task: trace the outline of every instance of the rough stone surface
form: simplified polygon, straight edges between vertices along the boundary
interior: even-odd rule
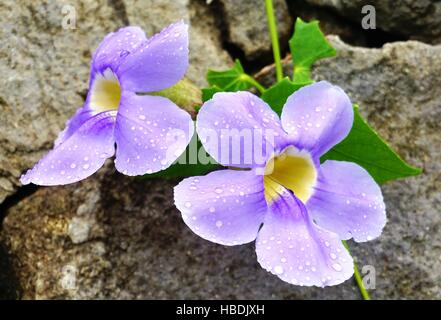
[[[371,5],[375,7],[376,15],[376,24],[377,28],[414,39],[432,43],[441,43],[441,2],[437,0],[403,0],[399,1],[393,0],[306,0],[307,3],[317,6],[322,6],[332,8],[347,19],[359,24],[361,24],[362,18],[366,15],[361,13],[361,10],[364,5]],[[305,0],[300,0],[300,2],[304,2]]]
[[[341,286],[323,290],[315,288],[302,289],[284,283],[260,268],[256,260],[253,244],[235,247],[225,247],[208,242],[193,234],[184,224],[173,204],[172,191],[175,181],[144,181],[123,176],[110,169],[104,169],[94,176],[75,185],[53,188],[42,188],[9,210],[3,226],[3,240],[16,258],[14,265],[21,288],[22,297],[28,299],[66,298],[70,299],[89,298],[113,298],[136,299],[163,298],[174,299],[209,298],[238,299],[296,299],[312,297],[320,298],[335,297],[342,294],[349,298],[358,298],[358,293],[351,281]],[[90,225],[87,238],[78,243],[72,234],[82,233],[84,227],[77,224],[78,219],[95,222]]]
[[[374,37],[372,30],[368,31],[363,30],[361,26],[343,19],[336,13],[326,7],[320,7],[312,5],[302,0],[289,0],[287,3],[292,16],[301,18],[304,21],[309,21],[318,20],[319,22],[320,28],[324,34],[328,34],[337,35],[347,43],[359,46],[370,47],[369,39],[371,35]]]
[[[83,104],[87,89],[91,55],[106,34],[128,24],[137,24],[143,27],[149,36],[174,21],[183,19],[190,24],[191,67],[188,73],[190,79],[200,85],[205,84],[205,74],[208,67],[225,68],[232,60],[222,48],[219,32],[211,29],[214,17],[205,13],[209,9],[204,1],[137,1],[133,0],[119,1],[95,1],[89,0],[20,2],[7,0],[0,3],[0,14],[2,18],[0,57],[0,91],[0,203],[18,188],[18,178],[23,171],[31,166],[50,148],[59,131],[63,129],[65,121],[74,114],[75,110]],[[76,29],[62,29],[62,21],[67,15],[62,10],[67,4],[76,11]]]
[[[238,0],[220,0],[225,16],[225,20],[226,30],[228,34],[228,41],[243,51],[247,60],[253,60],[258,58],[262,58],[265,54],[271,51],[271,42],[268,33],[268,28],[265,8],[260,0],[236,1]],[[274,0],[274,8],[277,18],[280,43],[282,47],[286,46],[288,38],[290,37],[293,25],[286,2],[283,0]]]
[[[77,3],[77,30],[66,30],[61,27],[63,16],[62,11],[63,3],[53,1],[40,1],[27,5],[17,5],[16,1],[1,1],[0,14],[2,18],[0,58],[0,85],[2,89],[0,95],[0,181],[0,202],[15,190],[18,185],[17,179],[22,171],[34,163],[51,145],[58,132],[62,129],[66,119],[73,114],[75,109],[82,105],[86,93],[91,52],[106,33],[122,25],[122,21],[115,18],[115,10],[109,6],[103,6],[93,1],[82,1]]]
[[[361,265],[372,265],[376,268],[377,278],[377,289],[372,293],[375,298],[441,298],[441,236],[439,231],[441,227],[441,184],[440,179],[441,165],[441,126],[441,79],[439,75],[441,71],[438,62],[441,58],[441,46],[432,46],[414,41],[400,42],[385,45],[382,49],[369,49],[354,47],[345,44],[337,37],[330,36],[329,40],[338,51],[337,57],[320,61],[312,72],[317,80],[325,79],[340,86],[347,92],[353,101],[358,103],[362,113],[385,140],[389,142],[398,153],[409,162],[424,169],[423,175],[386,184],[382,188],[385,198],[389,221],[382,236],[377,240],[368,243],[354,245],[354,252],[361,260]],[[272,82],[274,70],[269,68],[259,75],[264,83]],[[285,72],[290,75],[292,66],[286,58]]]
[[[215,21],[215,17],[211,14],[210,7],[204,0],[179,0],[175,1],[163,0],[124,0],[125,6],[130,23],[141,26],[146,32],[149,35],[159,32],[163,27],[178,20],[183,20],[190,25],[190,66],[187,75],[192,81],[201,86],[207,86],[205,76],[208,68],[217,69],[224,69],[228,67],[232,61],[227,52],[222,47],[221,35]]]
[[[108,166],[90,179],[70,186],[40,189],[8,210],[1,237],[6,246],[12,254],[12,262],[23,298],[152,298],[299,299],[360,299],[355,283],[350,280],[339,286],[322,289],[292,286],[284,283],[260,268],[256,260],[253,244],[234,247],[226,247],[210,243],[196,236],[185,226],[173,205],[172,191],[175,181],[142,180],[121,176]],[[365,49],[348,46],[335,37],[331,37],[332,44],[339,49],[339,56],[319,63],[313,72],[318,79],[327,79],[342,86],[354,100],[360,103],[362,112],[379,132],[410,163],[424,167],[424,175],[387,184],[383,188],[389,220],[382,236],[373,242],[361,244],[349,243],[361,266],[372,265],[376,271],[376,290],[371,291],[372,298],[441,298],[440,282],[441,278],[441,227],[440,143],[441,89],[439,64],[434,63],[441,58],[441,47],[412,42],[387,45],[382,49]]]
[[[337,58],[324,61],[317,66],[315,73],[318,79],[326,79],[339,85],[347,91],[353,100],[359,103],[362,112],[384,138],[409,162],[424,169],[423,175],[387,184],[383,188],[389,220],[384,233],[380,239],[372,243],[358,246],[356,254],[362,258],[363,263],[375,265],[378,277],[376,294],[380,294],[384,298],[441,298],[441,182],[440,178],[441,166],[441,70],[439,62],[441,58],[441,46],[432,46],[412,41],[384,45],[383,50],[352,48],[333,38],[333,43],[340,53]]]
[[[173,204],[172,189],[176,181],[134,179],[116,173],[110,161],[100,172],[85,181],[65,187],[40,188],[17,203],[10,202],[0,214],[5,217],[0,230],[0,298],[129,298],[320,299],[359,299],[360,295],[352,279],[339,286],[324,289],[296,287],[284,283],[259,267],[252,244],[234,247],[226,247],[210,243],[196,236],[185,226]],[[127,24],[140,24],[150,36],[170,22],[181,18],[190,23],[192,57],[189,77],[202,86],[206,67],[223,68],[232,60],[221,47],[226,38],[254,60],[271,53],[266,35],[266,19],[261,4],[254,1],[241,2],[242,9],[230,9],[239,2],[217,0],[208,5],[203,0],[153,1],[40,1],[33,3],[4,0],[0,5],[2,19],[0,57],[0,114],[0,202],[16,190],[18,176],[51,147],[54,139],[74,110],[83,103],[87,88],[90,56],[105,34]],[[342,86],[361,107],[362,113],[380,133],[409,162],[424,168],[424,175],[387,184],[383,188],[389,220],[382,237],[370,243],[350,244],[361,265],[373,265],[376,270],[376,290],[370,291],[373,298],[441,298],[441,178],[441,128],[441,46],[432,46],[412,41],[385,45],[383,49],[365,49],[348,46],[335,37],[329,37],[340,56],[317,63],[314,74],[317,79],[326,79]],[[391,13],[391,22],[407,26],[410,37],[436,38],[437,27],[425,18],[415,21],[401,20]],[[61,29],[63,4],[73,4],[77,12],[76,30]],[[228,34],[217,31],[216,3],[221,4],[225,13],[222,19]],[[288,19],[278,6],[281,33],[289,35]],[[273,75],[270,67],[261,77],[266,82]],[[433,2],[424,18],[439,4]],[[414,4],[423,7],[430,2],[422,1]],[[409,14],[422,17],[417,9]],[[378,23],[382,14],[377,5]],[[276,1],[279,6],[285,6],[284,1]],[[341,13],[351,12],[341,7]]]

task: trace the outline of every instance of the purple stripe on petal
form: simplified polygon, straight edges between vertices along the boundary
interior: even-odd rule
[[[258,235],[256,243],[256,249],[258,260],[262,267],[274,274],[284,281],[295,285],[312,286],[327,286],[340,284],[351,277],[353,273],[353,260],[343,245],[338,236],[315,225],[309,217],[305,207],[293,194],[285,190],[277,201],[273,202],[265,218],[263,226]]]
[[[26,184],[33,183],[39,185],[62,185],[72,183],[86,178],[94,173],[104,164],[105,160],[114,155],[114,145],[113,132],[115,123],[114,112],[107,112],[98,114],[83,123],[77,130],[61,143],[60,143],[36,164],[33,169],[29,170],[20,180],[22,184]]]
[[[197,116],[197,131],[203,145],[210,155],[219,163],[225,165],[247,168],[262,166],[266,164],[268,158],[275,152],[282,150],[287,144],[288,137],[282,128],[278,116],[266,103],[256,96],[248,92],[235,92],[233,93],[218,93],[210,100],[204,103]]]
[[[181,22],[171,25],[152,37],[129,56],[118,68],[117,73],[123,90],[127,90],[135,92],[150,92],[165,89],[171,86],[180,80],[184,75],[188,67],[188,26]]]
[[[116,122],[115,135],[117,146],[115,165],[117,170],[127,175],[140,175],[160,171],[170,166],[185,150],[194,132],[194,125],[189,114],[164,97],[156,96],[139,96],[130,92],[123,92]]]
[[[317,224],[326,229],[337,233],[341,239],[349,239],[353,237],[355,241],[360,242],[368,241],[379,236],[386,223],[386,217],[385,206],[380,188],[366,170],[356,164],[348,162],[328,160],[322,164],[316,186],[314,188],[313,195],[306,204],[308,211]]]
[[[128,27],[124,27],[113,33],[108,34],[101,43],[95,52],[92,59],[92,73],[97,72],[103,72],[105,69],[110,68],[115,71],[122,61],[141,44],[147,40],[145,34],[141,28],[134,26],[130,26]]]
[[[283,109],[281,118],[283,127],[293,138],[297,147],[301,149],[308,149],[314,156],[318,158],[347,136],[352,127],[353,119],[353,109],[349,98],[342,89],[325,81],[321,81],[301,88],[289,97]]]
[[[252,171],[221,170],[207,174],[209,175],[187,178],[174,188],[175,204],[182,214],[184,221],[194,233],[207,240],[225,245],[235,245],[247,243],[255,240],[259,228],[267,211],[267,206],[264,197],[262,176],[258,176]]]

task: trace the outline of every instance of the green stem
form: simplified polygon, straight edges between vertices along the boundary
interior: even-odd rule
[[[246,74],[243,75],[247,76],[245,78],[246,81],[252,85],[262,94],[265,90],[265,88],[256,80],[252,77]]]
[[[354,276],[357,284],[359,288],[361,294],[364,300],[370,300],[370,297],[368,292],[364,286],[363,281],[359,272],[359,270],[355,261],[355,258],[354,261]],[[349,253],[351,255],[349,247],[346,241],[343,240],[342,242],[345,247]]]
[[[271,39],[274,58],[276,69],[276,77],[278,83],[283,79],[283,71],[280,53],[279,41],[278,38],[276,21],[273,6],[272,0],[265,0],[266,11],[268,23],[269,30]]]

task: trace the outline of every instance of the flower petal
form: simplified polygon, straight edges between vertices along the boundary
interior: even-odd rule
[[[129,90],[135,92],[149,92],[161,90],[170,87],[181,79],[184,75],[188,67],[188,26],[182,22],[171,25],[160,32],[138,47],[119,67],[117,73],[123,90]]]
[[[287,136],[281,127],[279,117],[266,103],[256,96],[248,92],[216,93],[212,99],[204,103],[197,116],[197,131],[203,145],[209,154],[220,164],[241,167],[251,167],[264,166],[269,158],[275,151],[283,149],[287,144]]]
[[[325,81],[322,81],[306,86],[297,91],[289,97],[283,109],[281,118],[283,127],[293,138],[297,147],[301,149],[307,149],[317,157],[319,157],[345,138],[351,130],[353,122],[353,109],[350,99],[342,89]]]
[[[263,226],[259,232],[256,243],[256,249],[258,260],[262,267],[274,274],[284,281],[297,285],[312,286],[327,286],[339,284],[350,278],[353,273],[353,260],[336,234],[325,230],[315,225],[311,220],[303,204],[291,193],[285,189],[280,195],[279,200],[271,204],[269,211],[265,218]]]
[[[87,103],[86,105],[76,111],[76,114],[66,122],[66,126],[64,130],[60,132],[56,140],[55,139],[54,148],[60,144],[66,140],[76,132],[82,125],[96,114],[90,107]]]
[[[22,184],[26,184],[33,183],[39,185],[62,185],[72,183],[86,178],[94,173],[104,164],[105,160],[114,155],[114,142],[113,133],[115,122],[115,112],[104,112],[94,116],[85,122],[73,133],[67,138],[60,142],[30,170],[26,174],[22,176],[20,180]]]
[[[266,202],[264,198],[262,176],[257,175],[252,171],[221,170],[212,172],[205,176],[194,177],[185,179],[174,189],[175,206],[181,211],[184,221],[193,232],[207,240],[225,245],[234,245],[243,244],[255,240],[257,233],[267,209]]]
[[[316,186],[314,188],[313,195],[306,204],[308,211],[317,224],[326,229],[336,233],[343,239],[349,239],[353,237],[355,241],[360,242],[368,241],[380,235],[386,223],[386,217],[385,206],[380,188],[366,170],[356,164],[349,162],[327,160],[322,164]]]
[[[147,40],[145,34],[141,28],[134,26],[130,26],[128,27],[124,27],[113,33],[108,34],[101,43],[95,52],[92,59],[92,73],[97,72],[103,73],[105,69],[110,68],[115,71],[122,61],[141,44]]]
[[[115,132],[115,138],[117,145],[115,164],[117,170],[127,175],[138,175],[160,171],[170,166],[185,150],[194,132],[194,125],[189,114],[164,97],[156,96],[139,96],[130,92],[123,92],[117,116]]]

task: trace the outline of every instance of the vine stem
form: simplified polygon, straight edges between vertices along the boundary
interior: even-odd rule
[[[355,261],[355,258],[354,261],[354,275],[357,285],[362,296],[364,300],[371,300],[368,292],[364,286],[363,281],[360,274],[359,270]],[[349,254],[351,254],[349,247],[346,241],[343,240],[342,242]]]
[[[273,4],[272,0],[265,0],[265,4],[269,30],[272,44],[273,53],[276,69],[276,77],[278,83],[283,79],[283,71],[281,59],[279,42],[278,38],[276,20],[274,12]]]
[[[268,22],[268,26],[271,40],[276,70],[276,77],[278,83],[283,79],[283,70],[280,52],[279,40],[278,39],[276,20],[274,12],[273,4],[272,0],[265,0],[266,13]],[[354,276],[357,284],[359,288],[361,294],[364,300],[370,300],[369,294],[364,286],[359,270],[354,259]],[[349,254],[351,254],[349,247],[346,241],[342,241]],[[254,84],[258,89],[262,92],[261,88]]]

